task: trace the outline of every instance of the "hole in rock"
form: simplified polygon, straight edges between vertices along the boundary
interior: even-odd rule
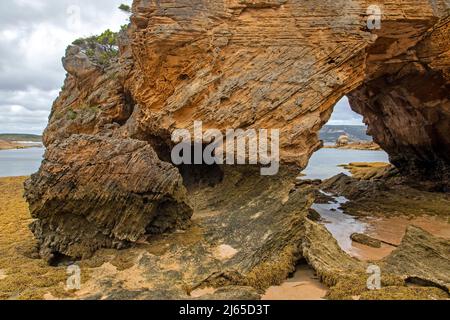
[[[74,263],[75,262],[73,258],[58,252],[56,252],[52,254],[52,258],[49,261],[49,265],[53,267],[66,266],[68,266]]]
[[[183,81],[188,80],[190,79],[189,75],[185,74],[181,74],[179,77],[179,80]]]
[[[183,164],[178,166],[180,173],[183,177],[184,185],[189,189],[200,187],[206,187],[204,186],[212,187],[222,182],[223,181],[224,173],[222,169],[219,165],[215,164],[209,165],[204,163],[202,164],[194,164],[195,162],[194,153],[195,155],[195,146],[191,146],[191,159],[190,164]],[[202,150],[204,151],[207,145],[201,145]]]
[[[304,171],[303,179],[318,180],[326,180],[343,173],[350,176],[350,171],[343,166],[352,163],[389,163],[388,154],[381,150],[371,150],[374,146],[372,137],[367,134],[367,128],[362,121],[362,117],[351,109],[348,99],[344,96],[335,106],[330,119],[320,132],[320,138],[325,146],[314,153],[309,162],[308,166]],[[390,252],[384,248],[379,250],[357,246],[351,239],[353,233],[366,233],[368,225],[357,218],[345,213],[341,206],[349,201],[341,194],[334,195],[319,189],[315,204],[311,207],[317,214],[317,220],[323,224],[337,241],[342,249],[351,255],[364,260],[370,258],[376,260]]]
[[[123,94],[124,98],[124,109],[119,119],[115,121],[121,126],[125,125],[132,115],[134,111],[135,106],[135,102],[130,92],[126,90]]]
[[[189,189],[207,186],[212,187],[222,182],[223,181],[224,173],[222,169],[219,165],[215,164],[210,165],[206,164],[194,164],[195,160],[194,156],[195,152],[195,147],[193,144],[190,148],[190,164],[182,164],[177,166],[181,175],[183,178],[184,185]],[[172,163],[171,155],[173,144],[170,139],[170,135],[166,134],[162,134],[164,135],[147,137],[145,140],[150,141],[150,143],[157,154],[160,160],[170,163]],[[204,152],[207,145],[202,145],[201,147]],[[182,151],[179,156],[184,156]]]
[[[350,174],[342,165],[357,162],[382,162],[389,163],[389,157],[384,151],[378,150],[370,150],[376,147],[371,136],[367,132],[368,128],[364,125],[362,116],[354,112],[351,108],[347,97],[343,97],[335,106],[330,119],[326,125],[320,130],[320,139],[323,141],[324,147],[314,153],[309,162],[308,166],[304,171],[305,179],[327,179],[341,173]],[[358,143],[361,146],[357,147]]]

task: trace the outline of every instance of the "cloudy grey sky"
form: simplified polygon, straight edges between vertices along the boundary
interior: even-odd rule
[[[362,116],[352,111],[349,104],[348,98],[345,97],[340,100],[335,107],[331,118],[328,124],[331,125],[364,125]]]
[[[0,133],[35,133],[40,134],[46,126],[52,103],[57,96],[62,85],[65,75],[61,62],[61,58],[64,54],[66,46],[77,38],[100,33],[106,29],[119,30],[120,26],[127,22],[128,16],[117,9],[121,3],[131,4],[131,0],[1,0],[0,5]],[[360,118],[349,110],[348,104],[344,98],[337,106],[330,124],[337,124],[347,123],[355,124],[361,124]]]
[[[52,102],[56,98],[63,83],[65,73],[61,63],[61,58],[64,54],[66,46],[78,37],[97,34],[108,28],[117,31],[121,25],[127,23],[128,16],[117,8],[122,3],[130,4],[132,0],[1,0],[0,5],[0,133],[41,133],[46,125]]]

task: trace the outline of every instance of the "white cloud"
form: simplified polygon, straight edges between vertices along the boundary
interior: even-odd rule
[[[28,132],[41,133],[46,126],[52,103],[57,96],[64,79],[65,73],[60,60],[64,55],[67,45],[77,38],[100,33],[106,29],[119,30],[120,26],[127,23],[127,16],[117,8],[122,3],[130,3],[130,0],[14,0],[0,2],[0,132]]]
[[[343,97],[336,105],[333,112],[331,118],[327,124],[330,125],[364,125],[362,116],[354,112],[351,108],[347,97]]]

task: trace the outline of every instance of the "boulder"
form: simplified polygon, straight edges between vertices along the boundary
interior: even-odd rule
[[[76,258],[86,258],[98,249],[104,247],[123,248],[146,234],[157,234],[185,227],[189,221],[193,211],[189,204],[182,178],[177,169],[168,163],[160,161],[151,146],[142,141],[80,135],[75,135],[68,139],[52,145],[46,153],[42,168],[25,183],[25,195],[30,206],[31,215],[35,220],[32,224],[32,230],[39,242],[41,255],[50,260],[54,255],[61,254]]]
[[[351,235],[351,239],[355,242],[368,246],[375,248],[381,248],[382,244],[382,242],[369,236],[364,234],[355,233]]]

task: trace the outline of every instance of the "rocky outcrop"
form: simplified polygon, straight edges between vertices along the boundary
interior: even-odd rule
[[[449,282],[448,263],[448,240],[437,238],[416,227],[410,227],[401,244],[395,251],[384,260],[375,264],[359,261],[345,253],[324,226],[306,219],[304,223],[305,235],[302,247],[303,256],[314,269],[321,280],[330,287],[327,297],[329,299],[385,300],[412,299],[425,300],[448,299],[448,286]],[[369,279],[375,268],[380,271],[380,288],[373,290],[368,287]]]
[[[392,1],[381,5],[381,29],[369,30],[367,26],[369,2],[363,1],[304,2],[292,1],[198,1],[194,7],[190,1],[179,1],[175,7],[172,1],[161,1],[156,4],[140,1],[134,1],[131,31],[131,49],[135,63],[131,77],[127,82],[134,98],[142,107],[143,119],[150,124],[149,131],[191,127],[194,120],[202,120],[207,126],[224,130],[228,128],[281,128],[281,156],[283,161],[305,166],[310,156],[320,145],[316,133],[329,119],[334,105],[342,96],[349,93],[354,109],[365,115],[376,141],[391,154],[394,163],[408,171],[409,162],[436,171],[437,178],[443,178],[444,166],[430,165],[448,163],[448,96],[449,47],[447,37],[449,23],[448,16],[449,4],[445,1]],[[384,109],[373,105],[377,97],[391,101],[382,104]],[[365,94],[372,83],[380,85]],[[399,160],[409,158],[408,163]],[[428,163],[419,159],[430,159]]]
[[[399,176],[398,170],[389,163],[379,162],[373,162],[369,163],[365,162],[356,162],[352,163],[340,165],[351,173],[352,177],[358,180],[376,180],[387,179]]]
[[[362,262],[348,256],[324,226],[304,218],[312,201],[310,186],[297,187],[292,182],[293,172],[283,170],[281,175],[267,179],[260,176],[258,168],[240,170],[230,167],[219,184],[212,186],[204,185],[191,199],[197,214],[193,216],[192,223],[187,229],[168,234],[155,234],[142,237],[139,244],[122,250],[99,249],[92,256],[75,263],[80,267],[82,277],[81,290],[69,291],[65,288],[68,259],[58,267],[50,267],[36,257],[34,239],[27,227],[29,214],[22,193],[23,178],[0,178],[0,191],[8,196],[0,198],[1,228],[7,231],[1,242],[0,268],[3,272],[0,288],[0,299],[210,299],[258,299],[267,286],[280,284],[294,269],[295,263],[307,260],[314,268],[319,278],[330,287],[327,299],[448,299],[448,241],[434,237],[417,228],[410,228],[400,247],[386,260],[377,263],[381,270],[381,290],[367,289],[367,262]],[[217,187],[221,193],[214,192]]]
[[[164,0],[155,2],[134,0],[130,27],[116,36],[118,54],[105,55],[102,47],[87,48],[80,40],[68,48],[63,63],[68,73],[63,89],[54,104],[44,139],[48,151],[41,170],[27,183],[27,197],[34,218],[33,231],[40,240],[43,255],[48,256],[55,252],[73,256],[86,256],[99,247],[118,247],[136,240],[147,231],[159,233],[184,226],[191,213],[186,200],[195,189],[189,189],[189,196],[183,196],[183,183],[188,186],[191,180],[213,183],[212,178],[222,179],[213,168],[176,168],[170,164],[171,134],[177,128],[192,129],[194,121],[203,121],[203,129],[280,129],[280,162],[304,168],[312,154],[321,146],[317,133],[330,117],[335,103],[344,95],[350,93],[353,107],[365,115],[377,142],[390,153],[394,163],[405,173],[435,171],[425,176],[445,181],[450,147],[448,141],[448,36],[448,1],[393,1],[382,4],[382,29],[368,30],[367,1],[296,1],[238,0],[216,1]],[[380,109],[371,91],[380,91],[389,101]],[[422,128],[412,134],[408,126]],[[377,121],[389,124],[390,128],[379,125]]]
[[[108,137],[81,135],[72,135],[69,139],[55,142],[45,154],[45,159],[39,173],[26,182],[26,194],[32,215],[36,219],[31,229],[39,241],[41,256],[50,260],[57,253],[77,258],[85,258],[100,248],[105,247],[123,248],[146,234],[156,234],[181,228],[190,220],[193,211],[189,204],[181,176],[177,169],[168,163],[161,162],[151,147],[146,142],[135,140],[115,139]]]
[[[448,182],[450,174],[449,164],[450,158],[449,118],[450,114],[450,40],[448,36],[450,29],[450,21],[447,1],[447,17],[437,22],[428,32],[421,34],[415,25],[407,22],[396,26],[394,22],[385,22],[391,27],[380,30],[376,43],[369,50],[369,57],[366,67],[370,75],[361,87],[352,92],[349,96],[352,108],[357,112],[363,115],[366,123],[369,127],[369,133],[380,146],[389,153],[391,162],[404,173],[421,178],[431,179]],[[424,29],[430,28],[429,22],[422,21],[418,24]],[[410,39],[403,39],[399,34],[408,34]],[[402,48],[408,49],[402,52]]]
[[[357,178],[341,174],[324,181],[320,187],[323,190],[336,195],[343,196],[350,200],[341,206],[345,213],[356,216],[381,216],[385,217],[396,216],[418,217],[424,214],[441,217],[447,220],[450,215],[450,195],[446,193],[431,191],[427,189],[429,187],[428,183],[422,184],[413,183],[398,176],[398,172],[390,167],[383,167],[378,167],[378,173],[371,171],[375,168],[370,168],[369,174],[363,174]],[[365,175],[370,180],[364,180]],[[361,172],[359,167],[358,172]]]
[[[382,150],[380,146],[377,144],[373,142],[353,142],[346,145],[338,145],[340,144],[332,145],[327,145],[323,147],[325,148],[329,148],[357,150],[365,150],[378,151]]]
[[[90,270],[91,277],[77,294],[78,298],[87,299],[259,299],[259,294],[272,285],[278,285],[294,271],[296,263],[302,256],[301,240],[304,235],[303,222],[312,203],[311,187],[297,188],[293,183],[297,170],[282,170],[279,175],[272,177],[261,177],[257,167],[251,168],[224,166],[224,179],[213,187],[206,184],[191,193],[190,197],[195,213],[192,218],[192,224],[188,229],[169,234],[149,235],[141,240],[138,246],[112,253],[101,249],[91,258],[80,262],[83,271],[95,261],[96,267]],[[111,259],[111,254],[119,256],[115,259]]]
[[[407,229],[406,234],[398,248],[389,256],[385,260],[385,271],[402,276],[411,284],[440,288],[448,293],[450,289],[450,254],[450,242],[448,239],[438,238],[417,227],[411,226]]]

